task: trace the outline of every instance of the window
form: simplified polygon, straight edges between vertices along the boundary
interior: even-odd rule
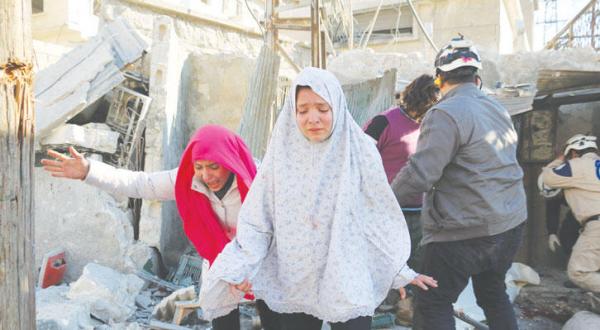
[[[402,6],[400,12],[400,17],[398,14],[398,7],[394,6],[381,9],[372,31],[370,42],[377,41],[384,41],[399,37],[410,37],[414,36],[413,31],[413,15],[408,6]],[[354,17],[356,24],[356,28],[360,31],[367,31],[369,25],[374,17],[376,8],[371,9],[360,13],[355,13]]]
[[[42,13],[44,10],[44,0],[32,0],[32,13],[35,14]]]

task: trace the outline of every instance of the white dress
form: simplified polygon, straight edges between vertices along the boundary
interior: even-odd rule
[[[236,239],[229,243],[217,258],[209,271],[201,288],[200,301],[206,318],[211,319],[225,315],[235,308],[242,294],[232,292],[228,288],[229,283],[240,283],[247,278],[252,283],[255,296],[265,301],[272,310],[282,313],[303,312],[329,322],[343,322],[357,317],[372,315],[391,288],[398,288],[410,282],[417,274],[405,265],[410,252],[410,240],[403,214],[390,188],[376,147],[351,117],[339,82],[330,72],[308,67],[302,71],[296,79],[289,95],[294,95],[297,85],[309,86],[332,106],[334,120],[332,134],[325,142],[311,143],[300,132],[295,119],[295,99],[288,99],[277,121],[263,162],[240,211]]]

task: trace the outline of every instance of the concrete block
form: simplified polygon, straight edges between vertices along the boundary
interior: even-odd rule
[[[71,124],[66,124],[56,128],[47,136],[41,139],[40,145],[72,145],[107,153],[115,153],[117,148],[119,133],[112,131],[106,124],[91,123],[82,126]]]
[[[39,330],[68,330],[93,329],[95,323],[90,317],[90,311],[89,306],[71,300],[66,297],[69,288],[65,285],[61,286],[54,286],[44,289],[40,289],[36,290],[36,328]]]
[[[78,181],[54,178],[40,168],[34,168],[35,176],[35,196],[36,200],[35,211],[35,248],[36,264],[39,265],[44,254],[49,251],[56,248],[63,248],[66,252],[67,270],[65,276],[66,281],[76,280],[81,274],[83,267],[89,262],[97,262],[122,272],[134,272],[142,268],[144,263],[151,257],[152,250],[148,246],[133,239],[133,228],[131,222],[131,213],[126,208],[126,200],[121,201],[106,193]]]
[[[600,329],[600,315],[587,311],[581,311],[572,316],[571,320],[570,318],[563,327],[562,330],[581,330],[596,329]]]
[[[94,316],[107,323],[117,322],[122,322],[135,312],[135,298],[143,287],[144,281],[135,275],[131,274],[127,275],[122,274],[110,268],[96,264],[91,263],[85,266],[82,276],[75,282],[71,286],[67,295],[68,298],[87,303],[90,307],[90,311]]]

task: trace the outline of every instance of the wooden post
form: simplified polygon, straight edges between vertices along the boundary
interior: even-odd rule
[[[0,173],[0,329],[23,330],[35,329],[35,296],[33,256],[33,183],[32,178],[33,162],[34,114],[32,100],[32,83],[33,77],[31,59],[31,0],[0,0],[0,165],[2,169]]]
[[[278,31],[274,23],[278,17],[278,10],[279,0],[266,0],[266,17],[265,26],[266,24],[265,42],[268,47],[273,50],[276,50],[278,46]]]

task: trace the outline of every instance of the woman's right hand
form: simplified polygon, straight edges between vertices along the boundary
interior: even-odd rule
[[[85,179],[89,171],[89,161],[85,157],[72,147],[68,148],[71,157],[62,154],[50,149],[47,152],[48,156],[55,159],[43,159],[41,160],[44,170],[50,172],[53,177],[76,179],[82,180]]]

